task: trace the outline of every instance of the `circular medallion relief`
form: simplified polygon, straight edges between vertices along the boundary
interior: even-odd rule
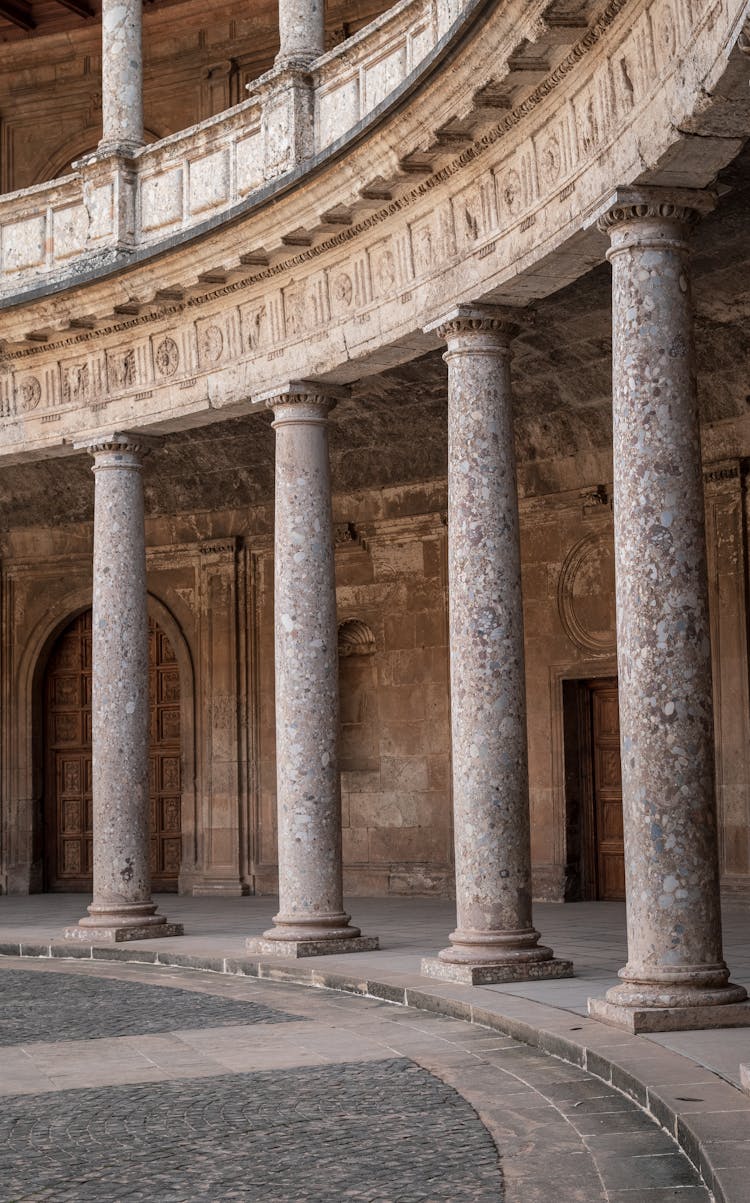
[[[588,652],[612,653],[616,645],[614,550],[611,537],[591,534],[586,536],[573,547],[563,563],[558,586],[558,607],[562,625],[569,639],[580,648]]]
[[[174,375],[179,365],[179,351],[176,342],[171,338],[167,337],[162,340],[158,346],[155,353],[155,361],[157,369],[162,376],[168,377]]]

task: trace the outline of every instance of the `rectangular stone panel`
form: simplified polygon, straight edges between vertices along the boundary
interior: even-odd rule
[[[41,215],[8,224],[2,231],[2,255],[1,264],[4,271],[10,273],[44,265],[46,254],[46,216]]]
[[[235,143],[235,153],[236,191],[240,197],[244,196],[263,185],[264,179],[262,138],[258,127]]]
[[[183,216],[183,170],[179,167],[153,175],[143,180],[141,184],[140,200],[141,216],[141,227],[144,232],[160,229],[181,223]]]
[[[363,86],[364,94],[362,108],[363,115],[377,106],[405,77],[407,66],[406,42],[404,41],[390,50],[378,60],[366,67],[364,71]]]
[[[84,204],[78,204],[53,211],[52,218],[52,225],[54,256],[55,260],[63,260],[80,253],[86,249],[89,226],[89,217]]]
[[[86,191],[86,198],[89,220],[89,237],[94,240],[107,238],[112,233],[114,226],[114,191],[112,183],[108,182],[100,186],[94,187]]]
[[[336,87],[320,95],[318,106],[318,149],[322,149],[333,142],[356,123],[360,116],[359,81],[358,76],[353,76]]]
[[[200,213],[229,202],[230,175],[228,151],[222,150],[207,155],[189,163],[189,205],[192,213]]]

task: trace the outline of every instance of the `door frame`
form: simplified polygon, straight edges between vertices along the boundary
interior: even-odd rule
[[[595,834],[591,718],[588,708],[588,681],[618,677],[615,652],[606,656],[584,659],[574,664],[558,664],[548,667],[551,705],[551,767],[555,863],[561,866],[563,877],[563,897],[566,902],[596,900],[597,877],[594,838]]]

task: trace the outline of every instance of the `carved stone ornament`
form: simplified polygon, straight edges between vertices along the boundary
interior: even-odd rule
[[[666,221],[691,228],[702,216],[712,211],[716,202],[715,194],[709,190],[646,187],[620,189],[596,218],[596,225],[602,233],[609,234],[615,227],[638,221]]]
[[[41,398],[41,385],[38,379],[34,376],[26,376],[21,378],[18,384],[18,393],[20,400],[20,411],[27,412],[37,407]]]
[[[340,624],[338,630],[338,644],[339,656],[364,655],[373,654],[376,649],[375,638],[372,630],[364,621],[357,619],[350,619]]]
[[[561,624],[571,642],[586,653],[611,654],[616,646],[614,569],[614,550],[611,537],[608,531],[604,537],[597,533],[586,536],[571,549],[563,564],[558,584],[558,608]]]
[[[455,338],[467,335],[489,335],[494,337],[498,342],[508,344],[520,331],[514,311],[490,305],[460,305],[424,328],[426,333],[434,332],[443,340],[449,343]]]
[[[353,523],[347,522],[334,524],[334,541],[336,547],[350,547],[359,544],[359,537],[356,528]]]
[[[167,337],[162,340],[156,349],[155,356],[155,362],[157,370],[162,377],[170,377],[174,375],[178,368],[180,359],[179,350],[175,341],[171,338]]]
[[[203,359],[211,363],[217,363],[221,357],[224,345],[224,337],[221,328],[216,325],[209,325],[203,331],[201,337],[201,350]]]

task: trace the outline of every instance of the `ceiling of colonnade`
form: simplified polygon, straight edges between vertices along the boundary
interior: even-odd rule
[[[30,38],[38,39],[51,34],[80,32],[86,25],[99,22],[101,16],[102,0],[0,0],[0,43],[21,41]],[[373,13],[383,11],[389,4],[367,4],[350,0],[329,0],[327,6],[329,37],[334,40],[352,34],[362,23],[362,13],[368,21]],[[180,4],[180,22],[192,21],[198,28],[220,17],[227,5],[220,0],[208,4],[194,0],[142,0],[147,22],[153,12]],[[251,24],[271,30],[277,27],[277,0],[254,0],[250,3],[234,3],[235,34],[239,25]]]
[[[541,492],[548,488],[552,463],[577,451],[600,451],[610,446],[610,270],[604,263],[570,287],[537,304],[533,324],[516,340],[513,365],[517,451],[527,489]],[[334,489],[343,492],[434,480],[444,475],[447,453],[446,370],[439,351],[386,373],[361,380],[334,412],[331,438]],[[750,144],[719,181],[724,194],[715,214],[703,221],[694,239],[694,291],[697,319],[698,379],[703,421],[714,424],[750,414]],[[271,500],[273,484],[273,437],[269,415],[255,414],[170,435],[150,457],[146,476],[148,510],[153,515],[251,506]],[[0,528],[84,521],[92,517],[93,488],[87,458],[83,455],[0,469]]]

